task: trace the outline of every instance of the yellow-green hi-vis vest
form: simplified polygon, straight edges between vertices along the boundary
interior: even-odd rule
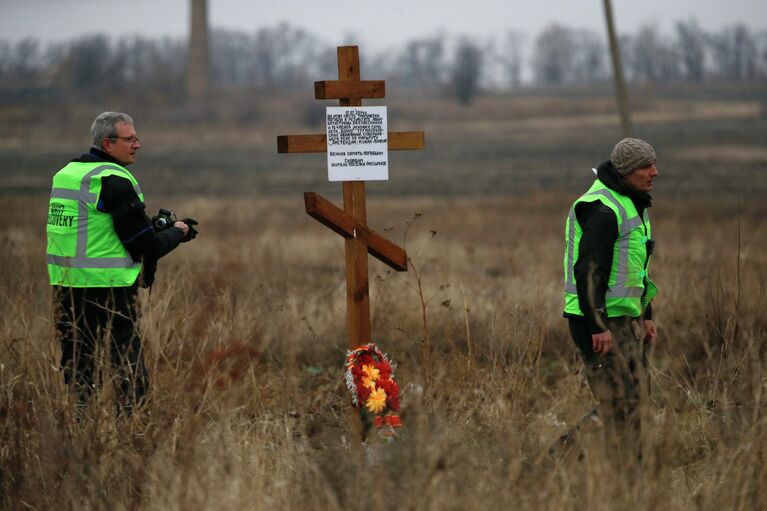
[[[644,218],[640,217],[630,198],[608,188],[600,180],[596,180],[590,189],[572,204],[566,223],[564,265],[565,287],[565,313],[583,316],[579,305],[574,272],[574,266],[578,259],[579,245],[583,232],[575,214],[576,206],[581,203],[598,201],[611,209],[616,215],[618,226],[618,238],[614,246],[613,258],[605,300],[607,317],[617,317],[622,316],[639,317],[658,291],[648,276],[649,260],[646,243],[651,237],[651,227],[647,209],[644,210]]]
[[[118,237],[114,229],[112,216],[97,209],[102,183],[101,178],[111,175],[117,175],[130,181],[142,202],[143,196],[136,180],[129,171],[117,164],[101,162],[90,163],[72,162],[54,175],[49,205],[49,213],[47,225],[47,258],[50,284],[69,287],[125,287],[133,285],[141,271],[141,264],[134,261]]]

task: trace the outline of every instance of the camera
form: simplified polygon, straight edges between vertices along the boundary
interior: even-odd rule
[[[159,208],[159,212],[156,216],[152,217],[152,223],[154,228],[156,232],[162,231],[169,228],[173,226],[177,220],[176,216],[171,210],[163,208]]]

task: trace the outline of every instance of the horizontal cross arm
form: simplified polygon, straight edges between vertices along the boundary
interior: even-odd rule
[[[327,142],[325,134],[309,134],[307,135],[284,135],[278,136],[278,153],[282,154],[287,153],[306,153],[327,152]],[[424,132],[388,132],[388,150],[416,150],[425,148],[425,139]]]
[[[407,271],[407,255],[404,249],[383,237],[366,226],[356,222],[354,218],[318,194],[313,192],[304,193],[306,211],[309,215],[345,238],[355,237],[363,241],[367,246],[368,253],[398,271]]]
[[[325,134],[310,134],[308,135],[284,135],[278,136],[277,142],[278,148],[278,153],[304,153],[327,152],[327,143]]]
[[[424,132],[420,131],[414,132],[388,132],[388,150],[417,150],[424,149],[425,145],[425,137]]]
[[[380,80],[374,81],[315,81],[315,99],[360,99],[385,98],[385,81]]]

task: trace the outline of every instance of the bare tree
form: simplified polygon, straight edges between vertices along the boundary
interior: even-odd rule
[[[630,40],[627,63],[627,67],[631,72],[632,78],[639,81],[648,82],[675,80],[681,77],[679,57],[671,42],[660,35],[657,29],[651,25],[643,25],[639,30],[636,35]]]
[[[286,23],[282,23],[276,27],[259,29],[255,34],[253,60],[255,84],[268,87],[281,86],[303,86],[310,76],[327,76],[332,69],[328,69],[328,49],[312,35],[303,29],[296,28]]]
[[[522,32],[510,30],[506,33],[502,48],[499,52],[499,56],[509,84],[514,88],[520,87],[522,79],[523,53],[526,42],[526,37]]]
[[[211,73],[213,80],[217,83],[232,86],[240,86],[252,84],[254,80],[254,43],[253,38],[244,32],[219,29],[214,29],[211,34],[211,62],[212,66]]]
[[[606,61],[607,49],[600,36],[593,32],[582,30],[571,32],[572,43],[574,50],[573,60],[571,64],[572,68],[570,75],[573,83],[588,84],[601,82],[606,80],[608,76]]]
[[[438,34],[432,37],[410,41],[405,46],[397,61],[396,70],[397,79],[400,84],[407,87],[416,87],[420,89],[434,89],[440,86],[444,81],[443,71],[444,67],[444,35]]]
[[[627,67],[630,69],[633,80],[649,82],[654,81],[661,76],[657,66],[656,59],[659,44],[657,31],[654,27],[647,25],[643,25],[638,31],[635,37],[630,39],[631,43],[627,60]]]
[[[215,30],[212,35],[213,75],[216,81],[223,84],[240,86],[279,87],[305,87],[311,77],[324,76],[331,76],[336,73],[335,51],[305,30],[283,23],[273,27],[264,27],[251,34],[239,31],[223,30]]]
[[[470,104],[478,92],[483,64],[483,55],[480,47],[467,38],[462,38],[456,47],[455,54],[451,71],[451,77],[450,84],[455,98],[462,104],[466,105]]]
[[[55,81],[73,94],[92,95],[106,90],[119,88],[121,84],[120,69],[115,61],[111,45],[108,38],[104,35],[92,35],[80,38],[69,44],[65,56],[56,66]]]
[[[687,80],[699,82],[703,80],[705,73],[705,63],[706,35],[695,20],[692,19],[686,22],[679,22],[676,24],[677,40],[677,50],[680,56],[682,65],[684,70],[684,75]]]
[[[175,102],[181,102],[184,98],[178,96],[177,91],[183,89],[186,69],[185,60],[187,49],[185,43],[179,40],[166,38],[158,40],[139,37],[126,37],[117,41],[116,46],[110,58],[117,63],[116,70],[120,78],[120,84],[115,88],[130,91],[132,95],[145,99],[150,98],[161,98]]]
[[[42,52],[38,39],[26,38],[14,44],[5,40],[0,40],[0,98],[0,102],[4,103],[24,98],[38,97],[39,93],[44,93],[51,88],[50,77],[53,67],[50,62],[56,62],[61,57],[50,51]]]
[[[572,29],[557,24],[553,24],[542,31],[537,38],[535,44],[532,63],[535,78],[538,83],[546,85],[558,85],[592,83],[605,80],[607,76],[605,57],[606,51],[604,44],[599,36],[593,32]]]
[[[709,39],[715,64],[720,77],[728,80],[741,81],[754,79],[756,75],[758,54],[754,36],[745,25],[739,24],[732,27],[728,27],[713,35]]]
[[[758,76],[762,79],[767,79],[767,31],[762,31],[756,36],[756,40],[758,48]]]
[[[573,48],[569,29],[554,23],[542,31],[536,39],[532,63],[536,82],[545,85],[561,85],[569,82],[569,75],[573,58]]]
[[[14,45],[9,42],[3,41],[2,58],[2,64],[0,64],[0,68],[3,74],[9,75],[16,81],[22,81],[29,80],[36,76],[45,65],[39,41],[32,38],[25,38]]]

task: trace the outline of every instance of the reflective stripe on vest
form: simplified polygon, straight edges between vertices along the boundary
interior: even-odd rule
[[[74,174],[66,176],[72,179],[79,179],[79,189],[53,187],[50,196],[51,201],[58,199],[73,201],[77,204],[77,229],[73,256],[47,253],[47,261],[52,284],[88,287],[99,287],[110,286],[113,281],[120,285],[131,285],[133,282],[124,282],[138,275],[141,265],[132,259],[122,245],[119,250],[125,254],[117,257],[88,257],[91,213],[89,207],[97,208],[98,194],[90,192],[91,179],[104,171],[113,170],[131,181],[137,195],[143,200],[142,191],[130,172],[116,164],[103,164],[95,167],[81,176]],[[130,270],[130,274],[93,273],[92,279],[88,277],[88,270]],[[78,272],[73,284],[60,272],[64,269],[73,269]],[[53,235],[49,233],[49,239],[61,239],[61,234]]]
[[[568,214],[566,238],[565,277],[565,312],[581,314],[577,298],[577,288],[574,275],[574,267],[576,260],[577,243],[582,233],[575,214],[575,207],[581,203],[596,200],[609,206],[617,217],[619,233],[613,251],[613,261],[609,277],[608,288],[605,295],[608,316],[628,315],[637,316],[641,314],[642,307],[640,299],[644,295],[649,259],[646,255],[646,243],[651,231],[648,212],[644,211],[644,220],[637,215],[633,205],[625,205],[630,199],[612,192],[597,180],[591,188],[573,204]],[[643,224],[645,228],[644,232],[636,232]]]
[[[621,217],[618,242],[619,254],[618,265],[616,271],[616,281],[620,283],[626,282],[628,272],[629,232],[642,224],[642,220],[638,215],[628,220],[628,215],[622,204],[606,189],[600,189],[586,194],[582,197],[603,196],[615,205]],[[576,220],[575,211],[576,202],[570,209],[568,216],[569,223],[567,272],[565,286],[565,293],[578,294],[573,273],[574,269],[574,248],[576,233]],[[644,291],[644,287],[626,287],[619,285],[607,290],[606,297],[611,298],[641,297]],[[645,221],[650,221],[646,208],[644,212]]]

